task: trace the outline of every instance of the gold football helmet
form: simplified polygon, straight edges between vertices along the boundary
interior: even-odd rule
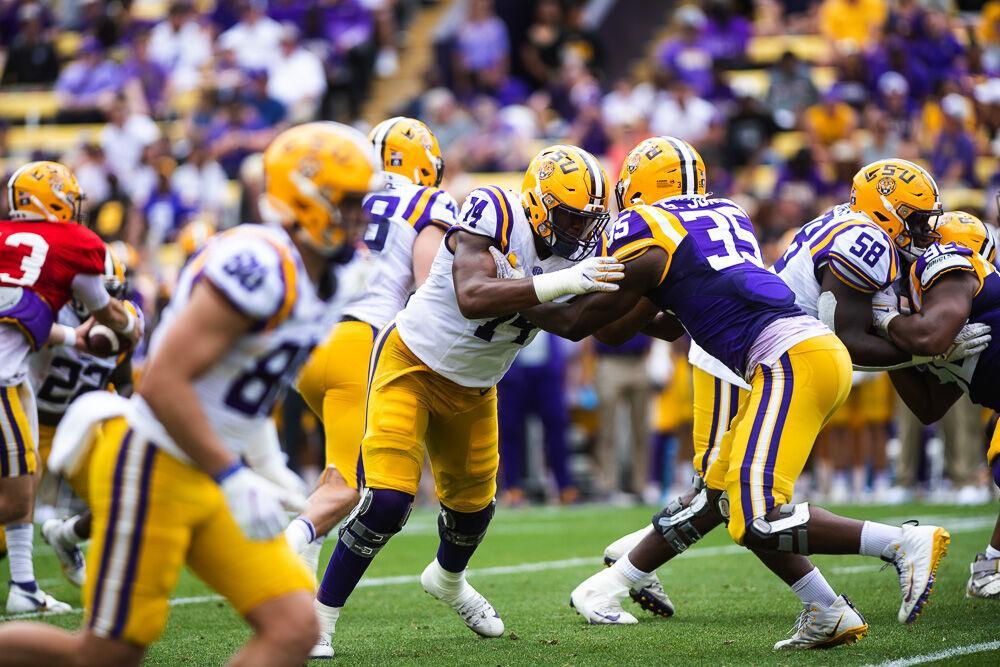
[[[963,211],[950,211],[941,215],[936,231],[940,236],[940,243],[954,243],[970,249],[976,252],[992,265],[996,257],[996,246],[992,233],[979,218]]]
[[[935,230],[942,210],[938,188],[933,178],[925,169],[910,161],[899,159],[887,159],[874,162],[862,168],[853,178],[850,206],[853,211],[865,214],[892,238],[900,252],[909,257],[911,261],[922,254],[923,250],[939,238]]]
[[[522,204],[534,231],[556,255],[574,261],[579,261],[592,253],[599,243],[609,219],[607,176],[596,158],[583,149],[568,145],[555,145],[546,148],[536,155],[526,170],[521,191]]]
[[[346,125],[333,122],[312,122],[288,129],[275,138],[264,153],[265,199],[268,206],[285,222],[301,229],[310,244],[324,254],[334,255],[357,242],[367,223],[367,217],[361,205],[365,194],[384,187],[384,177],[372,144],[358,131]]]
[[[82,203],[84,195],[73,173],[65,166],[59,163],[48,161],[37,161],[26,164],[14,172],[7,184],[8,194],[8,207],[12,219],[58,222],[80,221]]]
[[[181,250],[185,258],[189,258],[211,237],[216,233],[216,228],[212,221],[204,217],[200,217],[192,220],[182,227],[177,236],[177,243]]]
[[[438,142],[432,131],[421,121],[411,118],[398,116],[381,122],[372,129],[369,136],[380,158],[384,171],[398,174],[407,178],[417,185],[438,187],[443,177],[444,163]]]
[[[630,151],[624,160],[616,187],[616,198],[620,210],[639,204],[652,204],[664,198],[682,195],[704,195],[706,191],[706,168],[700,155],[688,142],[669,136],[659,136],[646,139]]]

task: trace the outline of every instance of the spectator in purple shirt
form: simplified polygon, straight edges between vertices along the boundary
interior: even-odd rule
[[[124,78],[121,67],[108,58],[96,40],[89,38],[82,45],[79,59],[66,67],[59,76],[55,86],[55,91],[60,107],[58,118],[65,122],[103,122],[107,110],[123,86]]]
[[[41,5],[31,3],[22,5],[17,14],[19,27],[10,46],[2,80],[2,84],[51,84],[57,79],[59,71],[59,62],[51,36],[44,27],[44,15]]]
[[[658,62],[677,79],[689,85],[698,96],[703,97],[708,94],[713,84],[712,68],[714,57],[703,42],[706,19],[701,10],[692,5],[685,5],[678,9],[674,16],[674,21],[678,28],[678,34],[667,39],[659,49]]]
[[[465,21],[459,26],[454,59],[454,78],[460,93],[467,95],[475,91],[491,91],[500,87],[508,79],[509,65],[510,41],[507,28],[503,21],[494,13],[492,0],[471,0]]]
[[[333,107],[328,111],[333,117],[351,121],[359,116],[361,105],[367,95],[371,81],[376,51],[374,16],[357,0],[340,0],[324,6],[322,17],[322,31],[329,50],[325,57],[328,73],[329,87],[326,99]]]
[[[122,67],[122,72],[126,82],[126,86],[134,98],[139,97],[145,104],[145,111],[150,115],[159,115],[165,105],[168,76],[168,71],[164,66],[151,59],[148,52],[149,38],[149,31],[144,31],[137,34],[132,43],[129,56]]]
[[[957,78],[965,69],[963,57],[965,50],[951,29],[949,15],[940,11],[933,11],[925,13],[922,23],[922,29],[916,39],[908,40],[906,43],[911,57],[923,63],[931,88],[940,81]]]
[[[737,65],[745,62],[747,50],[752,34],[752,26],[748,20],[734,11],[732,0],[710,0],[704,4],[707,19],[702,32],[701,43],[717,61],[722,61],[728,66]]]
[[[974,139],[965,128],[965,124],[969,110],[965,100],[959,94],[949,94],[942,99],[941,106],[944,117],[944,123],[933,150],[933,171],[938,182],[944,185],[962,185],[975,188],[979,188],[979,181],[975,171],[976,148]]]

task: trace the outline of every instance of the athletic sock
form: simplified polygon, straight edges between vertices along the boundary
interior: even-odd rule
[[[989,559],[995,559],[1000,558],[1000,549],[996,549],[991,545],[987,545],[985,552],[986,557]]]
[[[632,564],[627,554],[615,562],[612,568],[616,570],[630,582],[634,584],[648,579],[651,573],[640,570]]]
[[[319,536],[312,542],[305,547],[300,553],[300,557],[306,565],[312,575],[315,576],[318,569],[318,564],[321,553],[322,547],[325,541],[325,536]]]
[[[373,559],[360,556],[349,549],[342,541],[338,541],[327,567],[317,593],[317,601],[329,607],[342,608],[353,591]]]
[[[810,604],[814,603],[824,607],[830,607],[837,599],[837,595],[818,568],[814,568],[791,586],[791,590],[799,597],[803,604]]]
[[[490,523],[496,507],[492,503],[485,508],[474,512],[460,512],[443,507],[438,524],[440,539],[437,560],[443,569],[453,573],[463,573]],[[456,537],[462,538],[456,541]]]
[[[7,543],[11,580],[22,588],[34,593],[37,589],[33,567],[32,553],[33,531],[33,524],[6,525]]]
[[[465,588],[465,571],[455,572],[446,570],[441,564],[436,558],[432,565],[436,584],[442,600],[450,604],[456,602]]]
[[[859,553],[863,555],[881,558],[885,558],[888,547],[900,541],[902,534],[902,528],[869,521],[865,521],[862,528]]]
[[[58,534],[58,538],[64,545],[71,546],[77,545],[86,540],[87,538],[82,537],[77,530],[77,526],[82,517],[79,514],[63,521],[59,528]]]
[[[303,516],[298,516],[286,527],[285,536],[294,553],[299,554],[316,538],[316,531],[313,523],[307,518]]]
[[[341,611],[341,607],[332,607],[324,604],[318,600],[314,600],[314,609],[316,613],[320,628],[320,636],[329,636],[335,633],[336,625]]]

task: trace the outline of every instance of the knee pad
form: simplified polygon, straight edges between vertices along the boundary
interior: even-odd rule
[[[785,504],[777,507],[777,518],[773,520],[763,517],[758,517],[751,522],[744,538],[744,546],[767,551],[793,553],[809,556],[808,533],[807,525],[810,515],[807,501],[793,505]]]
[[[392,536],[400,531],[408,518],[412,507],[413,495],[390,489],[374,489],[366,488],[363,493],[360,502],[344,523],[339,532],[340,539],[349,550],[362,557],[372,559]]]
[[[709,498],[709,491],[702,486],[688,506],[684,507],[679,498],[673,501],[659,513],[653,517],[652,523],[655,529],[677,553],[681,553],[701,539],[703,535],[695,523],[699,519],[707,519],[713,516],[720,520],[725,520],[718,510],[718,503]]]
[[[489,524],[495,512],[496,502],[494,498],[487,507],[476,512],[466,513],[456,511],[442,505],[438,518],[438,525],[439,535],[442,540],[461,547],[475,547],[484,539]]]

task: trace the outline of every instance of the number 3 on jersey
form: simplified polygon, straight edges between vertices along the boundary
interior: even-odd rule
[[[16,232],[8,236],[4,242],[5,246],[16,248],[24,246],[30,251],[22,258],[20,267],[22,272],[22,276],[13,276],[7,273],[0,273],[0,280],[11,285],[33,286],[40,276],[49,248],[48,242],[40,235],[27,232]]]

